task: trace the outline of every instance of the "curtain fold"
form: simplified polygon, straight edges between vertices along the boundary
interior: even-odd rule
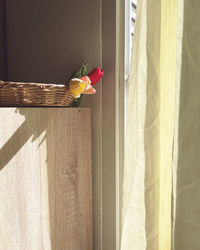
[[[173,164],[173,216],[172,220],[173,224],[173,231],[172,250],[200,250],[200,0],[179,0],[178,32],[177,33],[177,68],[175,118],[174,141]]]
[[[171,199],[172,195],[172,160],[174,128],[174,115],[177,63],[176,64],[177,41],[178,0],[140,0],[138,6],[132,56],[130,83],[128,102],[127,121],[127,128],[125,154],[124,183],[123,214],[123,224],[122,233],[121,250],[171,250],[171,233],[172,225],[171,221],[172,207]]]
[[[140,0],[138,6],[132,54],[130,85],[128,101],[127,128],[125,154],[123,202],[123,222],[121,246],[121,250],[200,250],[200,244],[200,0]]]

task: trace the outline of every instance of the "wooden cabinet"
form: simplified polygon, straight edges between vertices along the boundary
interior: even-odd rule
[[[0,108],[0,250],[92,250],[92,206],[91,161],[91,143],[90,110],[86,108]]]

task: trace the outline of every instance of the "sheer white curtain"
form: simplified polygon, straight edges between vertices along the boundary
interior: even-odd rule
[[[136,24],[132,54],[131,75],[128,102],[127,129],[125,155],[124,184],[123,213],[123,221],[121,250],[200,250],[200,244],[200,0],[139,0],[137,13]]]

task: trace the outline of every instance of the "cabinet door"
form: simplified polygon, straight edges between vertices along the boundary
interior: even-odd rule
[[[91,142],[90,119],[90,110],[86,108],[11,108],[0,108],[0,225],[0,250],[92,250],[92,216],[91,193],[92,188],[91,183]]]

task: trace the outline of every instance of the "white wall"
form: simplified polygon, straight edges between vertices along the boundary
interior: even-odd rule
[[[17,1],[7,0],[7,27],[8,49],[8,72],[9,80],[18,81],[55,82],[64,82],[71,74],[75,68],[79,67],[81,62],[88,62],[91,69],[96,66],[101,64],[101,0],[53,0],[19,0]],[[94,237],[94,249],[97,250],[101,249],[101,213],[102,189],[101,185],[102,161],[102,151],[101,147],[102,129],[101,122],[102,124],[102,88],[100,83],[97,87],[97,94],[94,96],[89,96],[84,103],[92,108],[92,129],[93,133],[92,138],[92,147],[93,151],[92,155],[93,165],[93,195]]]

